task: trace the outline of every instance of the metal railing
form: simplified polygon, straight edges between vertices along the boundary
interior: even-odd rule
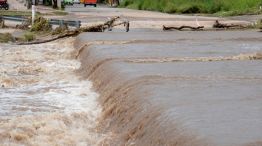
[[[0,16],[0,19],[5,20],[13,21],[22,22],[28,20],[27,18],[23,18],[22,16],[15,16],[17,17],[9,16]]]
[[[61,26],[66,25],[78,28],[80,28],[81,24],[81,21],[76,21],[64,20],[50,19],[49,22],[51,25],[60,25]]]
[[[48,20],[50,25],[56,25],[63,26],[65,25],[73,27],[80,28],[81,24],[81,21],[77,21],[63,20],[53,19],[49,19],[51,20]],[[23,22],[28,20],[28,18],[25,18],[21,16],[0,16],[0,19],[5,20],[20,22]]]

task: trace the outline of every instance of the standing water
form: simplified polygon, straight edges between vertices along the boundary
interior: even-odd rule
[[[19,46],[15,45],[1,44],[0,49],[0,138],[0,142],[2,146],[31,145],[38,146],[55,145],[75,145],[79,146],[94,145],[99,145],[104,141],[105,135],[99,134],[96,129],[96,119],[100,113],[100,108],[96,100],[98,95],[90,89],[92,88],[92,82],[85,80],[81,80],[76,76],[75,71],[81,65],[79,61],[72,59],[73,47],[73,38],[61,41],[41,45]]]

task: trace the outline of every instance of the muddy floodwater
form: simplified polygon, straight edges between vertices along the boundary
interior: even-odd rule
[[[72,45],[74,39],[69,39],[56,42],[39,45],[21,46],[5,44],[0,44],[0,134],[0,146],[18,146],[25,145],[29,146],[66,145],[78,145],[76,146],[97,145],[100,143],[104,136],[96,132],[96,121],[101,109],[97,101],[98,94],[92,90],[92,83],[87,80],[80,80],[75,72],[81,65],[79,61],[75,60],[72,56],[74,49]]]
[[[102,115],[103,119],[101,123],[104,127],[114,131],[117,136],[111,144],[116,145],[151,145],[204,146],[262,146],[262,130],[262,34],[255,31],[225,31],[181,32],[177,31],[169,32],[140,32],[134,31],[129,33],[114,32],[102,33],[91,33],[81,34],[75,43],[76,48],[80,52],[78,56],[82,63],[80,70],[82,76],[90,79],[101,96],[99,100],[102,106]]]
[[[151,31],[141,32],[137,30],[126,33],[118,30],[114,32],[94,33],[83,33],[74,39],[66,39],[40,45],[21,46],[6,44],[0,44],[0,146],[19,146],[24,145],[29,146],[66,145],[70,146],[105,145],[116,146],[120,145],[137,146],[262,146],[262,42],[262,34],[256,31],[231,31],[169,32]]]

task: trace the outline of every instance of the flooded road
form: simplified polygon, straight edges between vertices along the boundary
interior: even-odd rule
[[[262,61],[262,54],[261,33],[253,31],[234,31],[164,32],[156,31],[146,32],[132,31],[127,33],[117,31],[100,33],[83,33],[75,39],[67,39],[41,45],[19,46],[7,44],[1,44],[0,71],[0,145],[7,146],[34,146],[59,145],[78,146],[95,145],[160,146],[164,145],[191,146],[261,146],[262,130],[262,105]]]
[[[262,38],[260,32],[252,31],[211,31],[183,32],[179,31],[167,32],[142,32],[132,31],[127,34],[119,32],[91,33],[82,33],[75,42],[76,49],[80,48],[79,58],[82,63],[81,69],[82,75],[93,81],[94,86],[100,94],[99,100],[102,106],[102,119],[100,123],[103,127],[114,131],[117,136],[111,141],[111,145],[136,145],[141,146],[145,145],[156,146],[164,145],[189,146],[261,146],[262,132],[262,67]]]
[[[96,132],[96,120],[100,112],[100,107],[97,102],[98,94],[92,91],[92,83],[87,80],[80,80],[75,71],[81,66],[80,62],[74,59],[72,55],[74,49],[72,44],[74,39],[67,39],[56,42],[39,45],[21,46],[1,44],[0,49],[0,94],[0,145],[7,146],[30,145],[34,146],[59,145],[75,145],[80,146],[93,145],[97,145],[106,137]]]
[[[0,44],[0,146],[91,146],[95,145],[122,146],[262,146],[262,60],[262,35],[255,30],[237,31],[162,31],[163,25],[178,26],[186,25],[195,27],[201,25],[211,29],[215,20],[228,24],[251,24],[254,19],[249,16],[234,19],[215,17],[208,17],[193,15],[177,15],[117,8],[109,8],[103,5],[96,8],[79,5],[73,5],[64,9],[70,14],[63,16],[49,15],[45,17],[68,20],[81,20],[83,26],[89,26],[106,22],[111,17],[120,16],[123,21],[130,20],[130,32],[126,33],[121,25],[111,32],[97,33],[83,33],[75,39],[68,39],[40,45],[20,46],[4,44]],[[46,11],[38,9],[42,12]]]

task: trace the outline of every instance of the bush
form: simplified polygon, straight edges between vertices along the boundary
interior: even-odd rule
[[[168,2],[164,8],[163,7],[163,12],[168,13],[174,13],[178,11],[174,3],[169,2],[169,4]]]
[[[14,42],[15,40],[15,38],[11,35],[13,34],[7,33],[0,33],[0,43],[6,43],[11,41]]]
[[[29,32],[28,32],[24,34],[24,40],[28,42],[31,41],[33,41],[35,39],[35,35],[33,33]]]
[[[52,28],[47,19],[46,19],[42,17],[37,17],[39,18],[36,18],[32,27],[31,26],[31,31],[36,31],[34,32],[43,31],[50,31]]]
[[[201,9],[199,5],[191,4],[193,5],[186,5],[179,8],[178,7],[178,12],[183,13],[200,13],[201,11]]]

